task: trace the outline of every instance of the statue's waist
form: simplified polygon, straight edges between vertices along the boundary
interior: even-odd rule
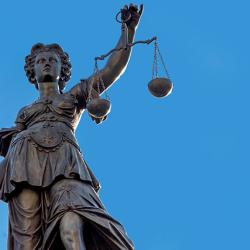
[[[40,149],[45,149],[47,150],[59,148],[63,143],[63,142],[68,141],[79,149],[79,147],[73,132],[65,123],[56,121],[57,122],[49,121],[42,121],[44,122],[39,122],[34,124],[27,129],[21,132],[14,137],[12,141],[12,145],[16,144],[17,142],[26,138],[34,145],[38,147]]]
[[[37,117],[33,120],[27,123],[27,127],[30,128],[37,124],[39,124],[38,126],[42,126],[44,122],[50,122],[56,124],[54,125],[55,127],[58,123],[58,126],[62,126],[59,124],[63,124],[67,125],[74,133],[74,126],[73,119],[70,119],[65,117],[61,117],[53,114],[54,113],[50,113],[48,114],[44,114]]]

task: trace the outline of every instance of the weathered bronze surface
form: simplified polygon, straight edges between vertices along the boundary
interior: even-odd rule
[[[25,70],[29,81],[36,86],[40,96],[36,101],[20,110],[13,128],[0,130],[0,154],[5,157],[0,166],[0,198],[8,203],[9,209],[9,226],[8,249],[13,250],[23,249],[28,250],[86,249],[91,250],[130,250],[134,249],[133,243],[128,237],[122,225],[110,216],[103,206],[97,193],[100,187],[99,183],[83,158],[75,136],[75,131],[89,99],[89,84],[93,82],[93,89],[91,93],[92,100],[100,100],[99,95],[112,85],[124,71],[130,56],[131,49],[121,50],[115,50],[111,55],[105,67],[99,72],[100,76],[94,74],[87,79],[81,81],[67,92],[63,91],[65,86],[71,75],[71,66],[68,55],[58,44],[44,45],[39,43],[33,46],[30,55],[26,56]],[[137,6],[132,5],[123,7],[121,14],[121,18],[126,21],[128,44],[133,42],[135,31],[143,11],[143,6],[138,10]],[[102,114],[95,115],[93,110],[90,117],[98,124],[107,118]],[[124,42],[124,35],[121,36],[116,48],[120,48]],[[98,86],[98,76],[103,79],[104,86]]]
[[[96,118],[102,118],[106,116],[107,116],[110,111],[111,107],[110,101],[103,99],[99,99],[95,98],[97,99],[93,99],[87,103],[87,107],[89,114]]]
[[[151,80],[148,85],[148,90],[149,88],[150,93],[156,97],[165,97],[172,93],[171,92],[173,88],[173,85],[169,78],[156,78],[152,80]]]

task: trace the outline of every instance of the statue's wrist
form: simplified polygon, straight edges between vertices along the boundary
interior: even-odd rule
[[[133,40],[134,37],[136,32],[136,28],[128,28],[128,39],[131,40]],[[128,41],[130,42],[132,41]]]
[[[128,31],[134,33],[135,33],[136,29],[136,27],[132,27],[128,26]]]

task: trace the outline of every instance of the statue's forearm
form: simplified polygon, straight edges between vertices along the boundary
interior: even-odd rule
[[[102,77],[105,89],[109,88],[122,74],[125,70],[129,60],[131,53],[132,48],[128,47],[127,49],[123,49],[113,52],[108,60],[106,65],[105,66],[100,72],[100,76]],[[126,45],[124,41],[126,33],[124,30],[123,30],[120,38],[115,48],[117,49],[124,48]],[[128,43],[132,43],[134,39],[135,32],[136,31],[132,29],[128,29]],[[97,89],[97,82],[99,81],[95,81],[94,88]],[[101,92],[105,91],[104,90],[102,86],[99,86]]]

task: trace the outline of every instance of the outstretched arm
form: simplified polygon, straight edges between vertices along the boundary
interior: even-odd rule
[[[107,62],[105,66],[99,73],[99,77],[95,74],[89,77],[88,82],[92,82],[94,89],[99,92],[102,93],[107,89],[122,75],[125,70],[129,60],[131,52],[131,48],[129,46],[127,49],[123,49],[113,52]],[[136,29],[138,25],[141,16],[143,12],[143,5],[140,6],[140,10],[138,12],[138,6],[130,4],[130,6],[125,5],[121,12],[122,12],[122,20],[126,20],[130,14],[131,16],[130,20],[126,22],[128,32],[127,33],[128,36],[127,39],[128,44],[133,42]],[[126,37],[126,31],[123,26],[121,36],[115,48],[118,49],[126,47],[126,40],[125,35]],[[98,84],[100,76],[102,78],[104,86],[102,84]]]

